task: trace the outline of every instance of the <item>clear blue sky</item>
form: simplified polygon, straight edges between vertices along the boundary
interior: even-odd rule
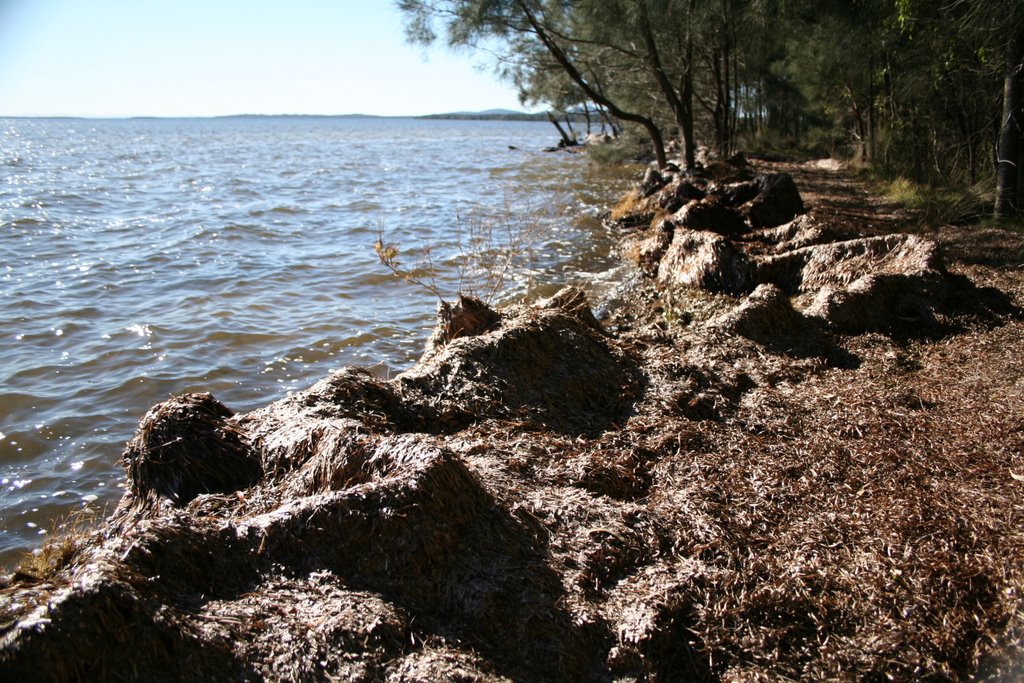
[[[521,109],[512,88],[497,81],[489,70],[475,68],[484,58],[468,53],[453,53],[441,45],[426,49],[405,43],[401,16],[390,0],[0,0],[0,115],[153,116],[198,116],[256,113],[411,115],[496,108]]]

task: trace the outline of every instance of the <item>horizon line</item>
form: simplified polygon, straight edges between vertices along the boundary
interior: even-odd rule
[[[511,115],[533,117],[545,115],[546,111],[528,112],[530,111],[497,108],[474,111],[465,110],[424,114],[376,114],[354,113],[332,114],[281,113],[190,114],[172,115],[120,114],[0,114],[0,118],[9,119],[61,119],[106,120],[169,119],[213,119],[236,118],[408,118],[422,118],[452,116],[492,115],[496,116]]]

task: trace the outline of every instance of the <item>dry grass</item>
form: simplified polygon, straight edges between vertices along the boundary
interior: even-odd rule
[[[957,680],[976,672],[1011,625],[1019,625],[1022,534],[1021,485],[1010,474],[1020,468],[1020,436],[1007,431],[1024,413],[1024,405],[1012,384],[1020,368],[993,362],[988,378],[969,372],[959,376],[922,369],[901,372],[895,349],[871,349],[859,370],[834,370],[808,378],[798,386],[754,390],[738,413],[706,435],[703,448],[681,450],[659,462],[648,504],[665,519],[674,553],[688,561],[687,601],[697,607],[696,631],[715,667],[729,678],[787,677],[799,680],[821,680],[857,672],[857,676],[917,680],[928,675]],[[978,344],[976,360],[994,362],[989,344]],[[1021,341],[1021,328],[1000,334]]]
[[[83,508],[72,513],[54,523],[41,547],[25,555],[11,574],[14,578],[25,582],[42,582],[50,579],[69,566],[82,550],[95,540],[92,535],[99,520],[97,511],[93,508]]]
[[[654,196],[644,197],[640,190],[636,189],[626,194],[622,199],[611,208],[607,218],[610,223],[626,228],[634,227],[649,224],[662,210]]]
[[[455,245],[427,243],[418,250],[408,250],[402,245],[386,241],[385,226],[379,222],[374,249],[380,263],[398,278],[436,296],[441,304],[463,297],[478,299],[489,305],[499,300],[526,294],[532,287],[533,262],[538,246],[551,232],[551,217],[565,213],[565,207],[551,204],[545,208],[534,207],[520,198],[507,195],[498,207],[476,207],[456,217]],[[456,291],[445,291],[446,283],[452,280],[457,275]],[[411,264],[404,259],[406,255],[413,257]]]

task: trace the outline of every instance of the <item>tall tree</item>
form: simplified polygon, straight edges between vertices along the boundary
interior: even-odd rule
[[[697,0],[652,0],[639,0],[636,28],[643,42],[645,60],[656,83],[674,116],[683,150],[683,163],[686,168],[695,167],[696,142],[694,136],[694,38],[691,21]],[[669,27],[675,34],[675,53],[663,49],[667,41],[661,41],[661,48],[655,34],[655,23],[652,19],[654,11],[658,11],[658,23],[662,28]],[[675,68],[669,72],[667,61],[674,56]]]
[[[1014,0],[701,0],[399,0],[411,37],[428,43],[440,33],[451,46],[479,46],[498,56],[501,73],[518,85],[524,101],[547,102],[558,112],[593,105],[610,116],[645,130],[660,167],[668,165],[665,136],[669,131],[681,141],[683,166],[695,165],[698,140],[710,140],[721,157],[734,151],[738,135],[795,145],[813,136],[831,152],[847,151],[866,163],[925,182],[974,184],[979,178],[996,185],[996,213],[1021,210],[1024,196],[1024,2]]]
[[[1024,172],[1019,166],[1024,159],[1024,25],[1014,26],[1007,42],[1002,113],[998,135],[996,158],[997,170],[997,181],[995,215],[1007,215],[1015,213],[1024,208],[1022,204],[1021,188]]]
[[[632,51],[615,42],[599,39],[603,32],[592,30],[599,27],[582,20],[588,15],[577,8],[577,4],[550,0],[399,0],[398,6],[406,14],[408,35],[414,40],[426,43],[436,40],[439,27],[450,46],[470,46],[486,44],[490,51],[500,53],[500,59],[521,72],[538,68],[540,61],[516,58],[525,54],[536,54],[539,46],[547,56],[586,97],[618,119],[636,124],[644,129],[650,139],[659,167],[665,167],[668,162],[661,127],[652,115],[620,93],[618,89],[629,81],[613,82],[608,75],[623,71],[615,62],[630,62]],[[538,79],[520,74],[514,80],[521,85],[536,83]],[[525,92],[525,97],[538,97],[538,92]]]

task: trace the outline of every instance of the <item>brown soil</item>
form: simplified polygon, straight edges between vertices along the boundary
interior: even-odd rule
[[[441,330],[418,365],[388,383],[351,368],[259,411],[237,416],[206,394],[172,399],[149,413],[124,455],[130,482],[114,517],[0,581],[0,677],[4,680],[157,680],[550,681],[1017,680],[1024,674],[1024,318],[1024,239],[1008,231],[959,228],[892,240],[878,272],[859,262],[849,279],[812,292],[752,278],[730,295],[643,275],[624,285],[608,318],[598,325],[577,289],[532,306],[515,306],[453,335]],[[817,232],[757,232],[737,236],[729,248],[752,264],[822,243],[828,253],[872,253],[878,241],[833,247],[840,238],[880,236],[912,227],[912,217],[871,198],[849,173],[819,164],[773,164],[759,169],[793,174]],[[898,275],[897,289],[863,301],[876,329],[853,334],[822,307],[822,290],[839,302]],[[886,310],[920,275],[912,318]],[[624,253],[650,237],[650,218],[630,220]],[[673,234],[644,265],[657,271]]]

